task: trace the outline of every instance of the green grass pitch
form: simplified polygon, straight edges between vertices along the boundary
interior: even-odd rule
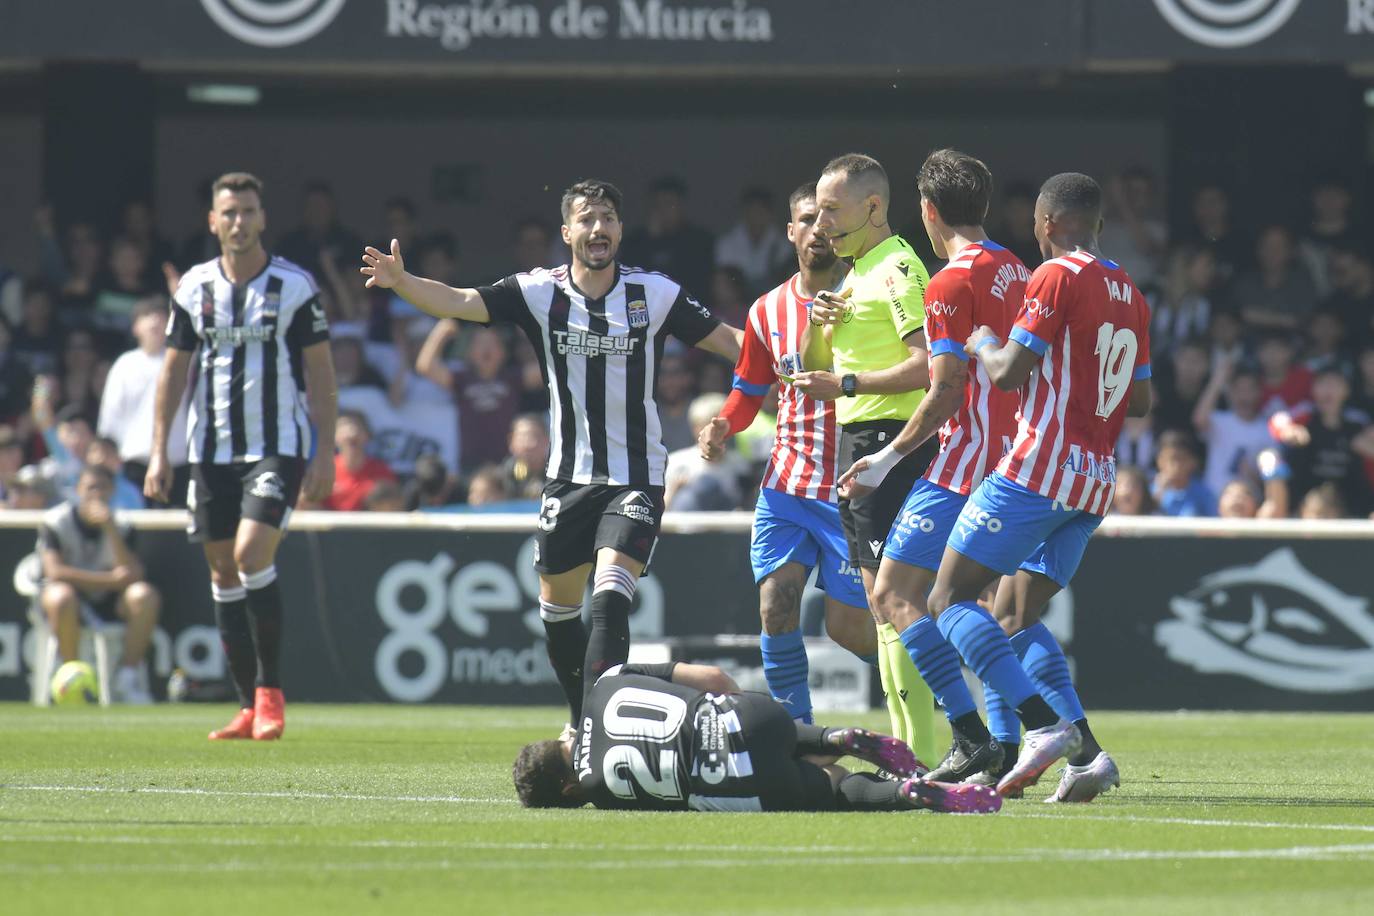
[[[456,707],[291,706],[283,742],[209,744],[204,733],[229,717],[225,706],[49,710],[0,705],[0,912],[145,914],[564,913],[642,912],[707,914],[747,912],[1206,913],[1374,913],[1374,716],[1099,713],[1094,728],[1121,765],[1124,787],[1088,806],[1044,806],[1053,775],[995,816],[961,817],[928,814],[617,814],[592,811],[527,812],[515,804],[509,766],[521,743],[557,732],[557,710]]]

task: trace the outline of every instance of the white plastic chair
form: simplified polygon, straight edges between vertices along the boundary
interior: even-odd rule
[[[31,702],[37,706],[48,706],[51,700],[51,680],[57,666],[58,639],[51,629],[39,601],[42,585],[42,566],[39,554],[31,553],[23,558],[16,567],[13,576],[13,585],[17,594],[30,599],[28,615],[33,628],[33,661],[31,679]],[[99,688],[99,702],[102,707],[111,704],[113,661],[122,647],[124,628],[123,623],[106,623],[94,624],[89,620],[82,620],[82,634],[78,652],[83,659],[93,657]]]

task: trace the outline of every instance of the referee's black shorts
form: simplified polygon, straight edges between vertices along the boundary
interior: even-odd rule
[[[933,437],[899,462],[876,489],[864,496],[854,499],[839,499],[839,509],[852,565],[862,568],[878,569],[886,539],[912,488],[927,469],[939,450],[938,437]],[[845,471],[858,459],[875,453],[892,442],[906,424],[901,420],[879,420],[842,425],[840,436],[840,469]]]

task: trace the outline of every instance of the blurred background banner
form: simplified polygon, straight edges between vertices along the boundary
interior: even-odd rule
[[[814,69],[841,73],[902,67],[917,71],[956,66],[972,68],[1039,65],[1081,67],[1121,61],[1368,60],[1374,13],[1368,0],[1137,0],[1121,2],[1003,0],[979,4],[975,14],[957,5],[921,0],[853,0],[538,0],[277,0],[126,0],[120,3],[12,3],[0,53],[25,56],[103,59],[126,57],[197,65],[290,60],[294,63],[375,64],[568,68],[579,70],[680,69],[684,71]]]
[[[1080,691],[1096,707],[1118,709],[1368,710],[1374,699],[1374,618],[1367,595],[1369,540],[1354,535],[1316,540],[1277,536],[1232,539],[1179,533],[1093,538],[1078,578],[1054,603],[1047,618],[1073,661]],[[558,703],[560,694],[547,660],[537,608],[538,583],[530,563],[534,543],[525,516],[489,517],[472,531],[444,521],[427,528],[355,525],[330,529],[328,516],[303,517],[279,556],[286,607],[285,688],[296,700],[510,704]],[[638,594],[630,622],[636,645],[674,643],[673,656],[709,660],[736,656],[757,630],[757,605],[748,564],[748,532],[738,521],[684,527],[664,536]],[[182,533],[164,524],[140,536],[140,553],[167,601],[150,664],[160,689],[174,664],[198,680],[218,680],[223,670],[208,600],[205,567]],[[28,691],[21,649],[26,606],[5,589],[0,592],[0,699],[25,699]],[[0,557],[21,556],[32,547],[32,531],[0,526]],[[809,588],[802,619],[809,635],[821,634],[820,594]],[[1123,594],[1121,570],[1141,561],[1170,574],[1135,577]]]

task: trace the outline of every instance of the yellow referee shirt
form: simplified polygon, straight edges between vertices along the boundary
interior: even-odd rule
[[[911,355],[903,338],[924,326],[924,296],[929,277],[923,263],[905,240],[895,234],[855,261],[851,271],[840,287],[852,290],[845,319],[833,328],[832,341],[835,373],[840,375],[886,369],[903,362]],[[925,391],[915,391],[898,394],[864,394],[836,399],[837,420],[841,425],[878,420],[907,420],[915,411]]]

